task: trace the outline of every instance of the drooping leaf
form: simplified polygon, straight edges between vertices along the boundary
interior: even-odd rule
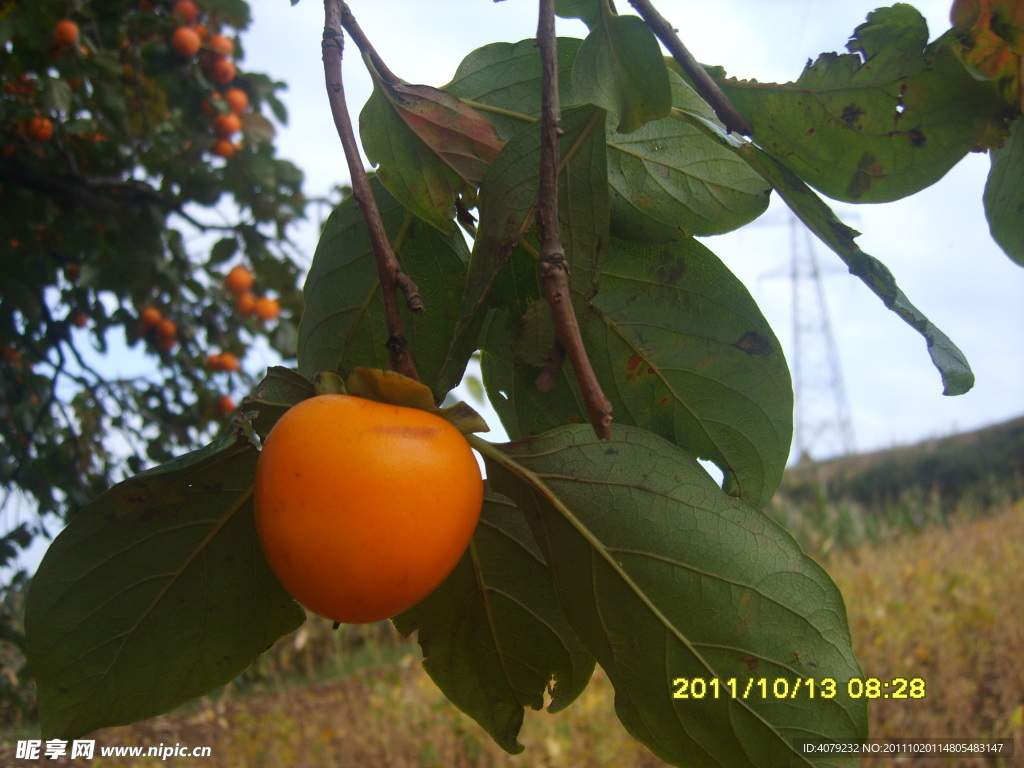
[[[604,392],[612,402],[616,423],[643,427],[718,465],[725,474],[727,489],[757,507],[767,502],[781,479],[791,444],[793,396],[788,369],[779,343],[745,287],[714,254],[692,239],[657,247],[640,246],[611,238],[603,254],[601,288],[589,312],[579,311],[584,342]],[[564,366],[552,390],[543,393],[533,385],[551,345],[552,326],[535,326],[545,311],[527,312],[525,324],[516,315],[497,315],[489,325],[483,346],[482,370],[490,398],[511,438],[538,434],[564,424],[586,421],[586,412],[570,369]]]
[[[867,734],[867,701],[849,697],[845,683],[862,675],[854,656],[842,596],[823,569],[802,551],[789,534],[761,511],[722,493],[691,455],[647,432],[616,424],[612,441],[598,441],[588,425],[564,427],[547,434],[498,447],[509,459],[487,456],[488,473],[498,490],[514,499],[528,522],[551,569],[560,603],[578,637],[606,672],[614,686],[616,712],[628,731],[669,763],[686,767],[721,766],[840,765],[844,760],[831,756],[806,757],[795,749],[796,738],[863,739]],[[680,681],[703,681],[705,697],[676,698],[685,689]],[[821,695],[825,680],[835,681],[834,695]]]
[[[656,38],[644,21],[636,16],[621,16],[603,12],[578,51],[573,67],[573,94],[575,99],[597,105],[618,117],[617,132],[628,135],[650,121],[667,116],[673,103],[667,67]]]
[[[477,109],[494,125],[500,137],[506,140],[539,118],[542,69],[539,54],[534,40],[530,39],[512,43],[495,43],[484,46],[472,52],[461,62],[451,83],[445,86],[445,90]],[[582,42],[574,38],[558,38],[559,86],[560,101],[563,107],[578,103],[572,94],[572,64]]]
[[[986,215],[993,238],[1010,258],[1024,267],[1024,118],[1018,118],[1013,124],[1010,138],[1002,148],[991,151],[991,168],[985,188],[983,198]]]
[[[892,274],[882,262],[861,250],[854,240],[860,234],[842,222],[821,198],[794,173],[773,157],[755,145],[725,133],[721,127],[697,115],[680,112],[681,117],[745,159],[778,193],[797,216],[815,235],[843,260],[853,275],[857,277],[881,299],[885,305],[925,338],[931,360],[941,374],[945,395],[961,395],[973,388],[974,376],[964,355],[948,337],[914,306],[896,283]]]
[[[543,709],[545,691],[552,697],[547,709],[554,714],[569,705],[586,687],[595,663],[574,635],[560,609],[548,568],[523,518],[507,498],[489,492],[471,545],[450,577],[424,601],[394,619],[397,628],[406,636],[417,630],[424,657],[424,668],[449,700],[476,720],[505,751],[515,754],[524,750],[517,738],[523,722],[524,708]]]
[[[352,196],[332,213],[325,225],[304,287],[305,309],[299,329],[298,370],[308,378],[320,371],[331,371],[345,375],[355,367],[388,368],[387,334],[375,261],[365,222]],[[375,180],[371,183],[384,226],[403,271],[416,283],[428,303],[426,313],[414,315],[399,295],[404,334],[422,381],[432,388],[439,399],[447,392],[435,388],[438,373],[445,361],[463,286],[468,254],[464,239],[457,232],[447,237],[414,217]]]
[[[688,235],[712,235],[731,231],[757,218],[768,206],[770,188],[759,175],[727,149],[706,138],[701,131],[671,116],[650,122],[628,135],[616,133],[609,123],[609,182],[614,193],[612,200],[612,224],[614,233],[627,239],[646,242],[663,242]],[[714,111],[673,71],[671,77],[674,109],[692,111],[714,121]]]
[[[361,137],[369,160],[379,166],[378,177],[390,193],[416,214],[447,234],[453,230],[454,201],[457,195],[471,191],[482,179],[487,165],[497,156],[502,144],[492,125],[453,95],[429,86],[385,82],[374,77],[374,91],[360,115]]]
[[[825,53],[807,67],[796,82],[782,85],[719,79],[720,86],[754,126],[756,142],[808,183],[832,198],[852,202],[884,202],[902,198],[934,183],[975,146],[986,146],[998,113],[998,96],[994,84],[977,80],[966,71],[949,45],[927,47],[928,27],[918,11],[906,3],[869,13],[868,22],[857,28],[845,54]]]
[[[846,263],[851,273],[859,278],[882,300],[885,305],[925,338],[931,360],[940,373],[943,385],[943,394],[952,396],[965,393],[973,387],[975,378],[966,358],[953,341],[913,304],[898,286],[893,275],[881,261],[861,250],[855,241],[857,233],[839,220],[827,205],[794,174],[768,155],[750,144],[742,146],[741,151],[751,165],[759,170],[785,200],[797,216],[834,252]]]
[[[256,537],[251,495],[258,451],[243,436],[228,434],[211,445],[118,484],[76,514],[48,550],[32,582],[25,613],[28,658],[37,684],[43,738],[74,738],[101,727],[130,723],[157,715],[233,680],[279,637],[295,629],[306,616],[270,572]]]

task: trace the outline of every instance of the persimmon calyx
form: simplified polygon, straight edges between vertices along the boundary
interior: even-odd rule
[[[440,408],[435,404],[433,394],[429,388],[420,382],[393,371],[362,367],[356,367],[346,379],[333,372],[326,371],[315,374],[312,381],[316,394],[346,394],[368,400],[427,411],[439,416],[453,425],[463,434],[490,431],[485,419],[470,406],[462,401],[448,407]]]

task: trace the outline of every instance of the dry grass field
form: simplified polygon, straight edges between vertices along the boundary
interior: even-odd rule
[[[582,698],[558,716],[528,711],[521,739],[527,750],[516,758],[501,751],[476,724],[449,705],[418,666],[414,645],[386,632],[354,637],[330,632],[328,623],[316,621],[303,634],[289,638],[259,668],[263,678],[235,686],[170,715],[96,734],[98,745],[180,745],[212,747],[209,759],[95,758],[80,765],[128,768],[165,764],[171,766],[319,768],[363,766],[405,768],[488,768],[500,766],[648,767],[664,765],[627,735],[614,716],[612,687],[599,671]],[[1004,766],[1024,763],[1024,560],[1019,552],[1024,538],[1024,503],[1017,502],[977,519],[953,519],[949,524],[894,536],[891,540],[834,553],[824,563],[845,594],[855,643],[865,674],[887,679],[894,676],[925,678],[928,694],[921,700],[875,702],[871,711],[872,735],[900,737],[972,737],[1015,736],[1017,760],[864,761],[871,768],[927,766]],[[328,652],[346,661],[345,668],[327,668],[330,679],[314,682],[283,678],[281,671],[323,665],[317,656]],[[0,750],[0,764],[12,764],[7,755]]]

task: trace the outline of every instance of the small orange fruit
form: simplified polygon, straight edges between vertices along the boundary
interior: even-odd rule
[[[258,460],[254,488],[254,509],[258,535],[269,565],[286,589],[307,609],[340,623],[367,623],[398,615],[426,597],[448,576],[463,555],[477,523],[483,501],[483,485],[478,465],[466,439],[453,425],[431,412],[343,395],[321,395],[300,402],[285,413],[269,433]]]
[[[197,4],[192,0],[178,0],[173,7],[173,15],[181,22],[186,25],[191,25],[195,23],[198,17],[199,10]]]
[[[212,80],[218,85],[223,86],[228,84],[234,80],[237,74],[237,70],[235,66],[231,61],[224,59],[219,59],[212,64],[210,68],[209,74]]]
[[[235,303],[235,307],[237,314],[243,317],[251,316],[255,313],[256,305],[256,298],[254,294],[248,291],[238,295]]]
[[[248,292],[252,287],[254,283],[254,277],[251,271],[244,266],[238,265],[230,270],[225,279],[225,285],[229,291],[237,296]]]
[[[172,35],[170,44],[173,51],[182,58],[190,59],[196,56],[200,49],[201,45],[201,40],[199,36],[192,28],[183,26],[177,28]]]
[[[176,337],[177,329],[176,324],[171,320],[166,318],[159,321],[155,327],[155,331],[158,338],[160,341],[172,340]]]
[[[217,156],[227,159],[233,156],[235,149],[235,145],[230,140],[226,139],[220,139],[215,143],[211,149],[211,153]]]
[[[221,34],[216,34],[209,38],[207,42],[207,48],[216,54],[221,57],[230,57],[233,55],[235,46],[233,41],[229,38]]]
[[[249,100],[246,92],[240,88],[234,87],[225,92],[224,97],[231,109],[236,115],[240,115],[247,111]]]
[[[241,121],[238,115],[233,113],[221,114],[213,118],[212,125],[215,135],[222,139],[230,139],[230,137],[241,129]]]
[[[54,129],[52,121],[48,118],[40,116],[34,116],[28,120],[25,126],[25,133],[28,139],[37,143],[45,143],[50,141],[54,134]]]
[[[79,312],[74,314],[71,318],[71,322],[78,328],[83,328],[87,325],[88,321],[88,317],[85,313]]]
[[[224,395],[218,398],[217,405],[218,410],[223,414],[231,414],[235,409],[235,404],[233,399],[230,396]]]
[[[265,321],[275,319],[280,315],[280,305],[277,300],[267,297],[261,297],[256,300],[255,307],[255,313],[258,318]]]
[[[208,356],[207,366],[210,370],[216,372],[234,372],[238,371],[240,367],[240,363],[236,355],[226,351]]]
[[[149,306],[144,309],[140,316],[140,323],[144,329],[155,328],[160,324],[163,319],[161,312],[155,307]]]
[[[61,19],[54,27],[52,40],[54,45],[64,49],[72,46],[77,42],[80,30],[76,22],[69,19]]]

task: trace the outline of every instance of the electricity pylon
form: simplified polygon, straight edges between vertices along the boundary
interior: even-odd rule
[[[790,225],[792,313],[793,357],[791,363],[795,401],[794,436],[794,453],[798,461],[826,458],[853,453],[854,437],[847,399],[817,258],[810,232],[792,215]]]

